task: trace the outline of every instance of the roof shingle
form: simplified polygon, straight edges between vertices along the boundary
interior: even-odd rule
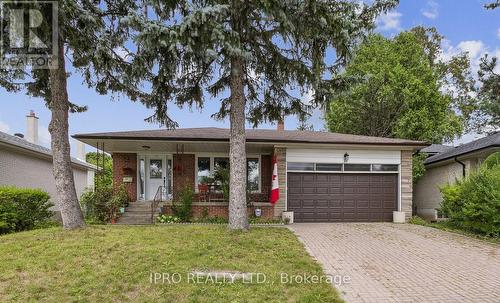
[[[296,131],[290,130],[280,131],[268,129],[246,129],[247,142],[308,143],[347,144],[401,145],[418,146],[427,146],[427,142],[401,139],[366,136],[314,131]],[[165,129],[113,132],[78,134],[72,136],[77,139],[126,139],[131,140],[135,139],[140,140],[197,141],[229,141],[229,129],[221,128],[210,127],[206,128],[183,128],[172,130]]]
[[[429,164],[445,160],[459,156],[476,151],[487,148],[494,147],[500,147],[500,132],[497,132],[488,136],[456,147],[450,150],[437,154],[426,159],[425,164]]]

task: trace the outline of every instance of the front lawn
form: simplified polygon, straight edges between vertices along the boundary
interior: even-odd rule
[[[0,297],[2,301],[39,302],[120,302],[124,301],[147,302],[161,301],[166,302],[336,302],[340,301],[334,288],[327,283],[280,283],[280,274],[297,275],[323,275],[321,267],[311,259],[295,236],[287,228],[252,228],[250,232],[231,232],[224,226],[92,226],[82,230],[69,231],[53,228],[0,236]],[[193,271],[237,271],[249,273],[261,273],[260,280],[265,276],[266,283],[253,282],[215,283],[209,280],[188,281],[187,276]],[[151,283],[151,277],[153,273],[179,274],[181,280],[178,284],[170,281]]]

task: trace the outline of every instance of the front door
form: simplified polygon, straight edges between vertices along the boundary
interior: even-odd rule
[[[153,200],[160,186],[162,186],[162,199],[165,200],[166,198],[166,191],[165,186],[167,185],[166,174],[167,169],[166,168],[166,156],[149,156],[148,159],[148,166],[147,183],[146,181],[147,186],[146,195],[147,195],[146,200]]]

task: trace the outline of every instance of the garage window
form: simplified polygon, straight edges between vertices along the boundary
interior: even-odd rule
[[[324,163],[316,163],[316,171],[342,171],[342,164]]]
[[[370,171],[370,164],[344,164],[344,171]]]
[[[398,170],[398,165],[388,164],[372,164],[372,171],[389,172],[397,172]]]
[[[287,162],[287,167],[288,171],[303,172],[360,172],[397,173],[399,170],[399,164],[354,164],[326,163],[297,162]]]
[[[295,162],[288,162],[287,164],[287,168],[288,170],[305,171],[314,171],[314,163]]]

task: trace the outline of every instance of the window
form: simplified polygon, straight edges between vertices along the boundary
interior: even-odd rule
[[[218,167],[229,168],[230,166],[229,162],[229,158],[225,157],[198,157],[197,164],[197,183],[198,185],[203,177],[208,177],[213,176],[215,171]],[[260,158],[251,157],[247,159],[247,186],[250,191],[260,191]]]
[[[150,179],[161,179],[163,174],[162,161],[163,160],[157,159],[151,159],[150,162]]]
[[[341,171],[342,169],[342,164],[323,163],[317,163],[316,166],[316,171]]]
[[[198,183],[200,182],[201,178],[210,176],[210,158],[208,157],[199,157],[198,160],[198,164],[197,179]]]
[[[344,164],[344,171],[370,171],[370,164]]]
[[[259,189],[260,167],[258,158],[248,158],[247,161],[247,186],[248,190],[253,191],[258,191]]]
[[[139,175],[140,191],[139,195],[141,200],[144,200],[145,198],[145,159],[143,159],[141,158],[139,162]]]
[[[289,170],[308,171],[314,171],[314,163],[295,162],[287,162],[287,169]]]
[[[216,169],[220,167],[225,168],[229,168],[229,158],[223,158],[217,157],[215,158],[214,159],[214,169]]]
[[[372,164],[372,171],[380,171],[382,172],[393,171],[397,172],[398,170],[398,165],[388,164]]]

